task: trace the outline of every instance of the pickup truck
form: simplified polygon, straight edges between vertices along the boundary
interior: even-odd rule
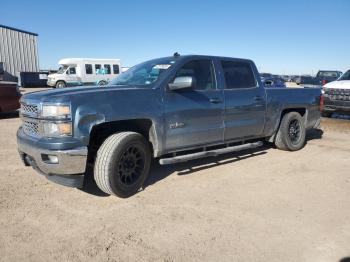
[[[326,84],[327,83],[334,81],[339,78],[342,74],[342,72],[338,71],[333,71],[319,70],[315,77],[309,76],[300,76],[296,81],[297,84],[302,85],[312,85],[321,86]]]
[[[330,117],[333,112],[350,112],[350,70],[346,71],[340,78],[323,86],[324,94],[324,105],[322,115],[326,117]]]
[[[222,57],[193,55],[183,56],[177,55],[151,60],[137,65],[115,78],[109,85],[102,87],[78,87],[52,90],[27,94],[21,98],[21,112],[22,124],[17,133],[17,138],[19,153],[25,165],[30,166],[53,181],[67,186],[82,187],[87,166],[93,168],[93,175],[97,185],[105,193],[122,197],[128,197],[136,193],[143,185],[149,174],[151,161],[156,159],[163,165],[187,161],[204,157],[212,157],[225,153],[259,147],[266,141],[273,142],[278,149],[294,151],[304,147],[306,130],[318,126],[320,118],[321,89],[315,88],[296,89],[288,88],[267,88],[262,84],[255,64],[250,60]]]

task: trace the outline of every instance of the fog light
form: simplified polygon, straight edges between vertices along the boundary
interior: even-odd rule
[[[58,157],[54,155],[48,155],[48,160],[52,163],[58,163],[59,161],[58,162]]]
[[[55,155],[42,154],[42,159],[45,163],[52,164],[58,164],[59,162],[58,157]]]

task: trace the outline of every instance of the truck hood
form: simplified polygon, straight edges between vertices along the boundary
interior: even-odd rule
[[[59,88],[48,90],[29,93],[24,95],[22,99],[27,99],[34,100],[42,102],[54,102],[69,101],[73,98],[81,97],[86,96],[92,97],[92,98],[103,94],[104,95],[110,93],[124,93],[128,90],[142,90],[146,91],[152,88],[143,88],[132,86],[102,86],[104,87],[96,86],[83,86],[81,87],[77,87]]]
[[[324,87],[324,88],[341,89],[350,89],[350,80],[341,80],[339,81],[335,81],[328,83],[322,87]]]

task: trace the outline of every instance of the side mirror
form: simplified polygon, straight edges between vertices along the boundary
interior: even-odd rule
[[[169,90],[173,90],[171,91],[182,89],[190,88],[194,87],[194,78],[191,76],[183,76],[181,77],[176,77],[173,82],[168,84],[169,88]]]
[[[67,75],[71,74],[69,72],[69,68],[66,72]]]

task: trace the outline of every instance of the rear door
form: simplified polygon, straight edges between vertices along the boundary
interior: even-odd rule
[[[219,142],[223,142],[223,133],[224,129],[223,122],[224,103],[223,90],[217,89],[217,85],[214,62],[210,59],[196,59],[185,63],[176,73],[175,77],[171,81],[171,82],[177,77],[186,76],[190,76],[194,78],[196,83],[194,88],[183,89],[174,91],[167,90],[165,94],[165,128],[166,136],[165,143],[167,151],[173,151],[177,149],[182,149],[188,147],[194,147],[200,145]]]
[[[253,66],[249,61],[241,60],[222,60],[221,64],[225,85],[224,93],[225,97],[225,141],[240,138],[247,138],[261,135],[262,134],[265,122],[266,97],[264,88],[259,86],[258,82],[255,75]]]

